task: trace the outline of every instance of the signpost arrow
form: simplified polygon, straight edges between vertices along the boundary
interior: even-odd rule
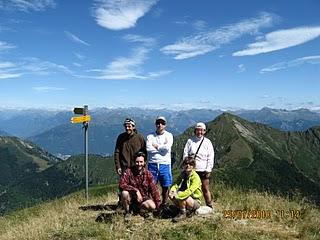
[[[86,115],[84,116],[72,117],[71,119],[71,123],[80,123],[87,122],[91,121],[91,117],[90,115]]]

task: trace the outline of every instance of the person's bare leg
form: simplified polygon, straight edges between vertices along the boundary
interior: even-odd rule
[[[212,209],[212,200],[211,193],[209,187],[209,179],[202,179],[202,189],[205,201],[207,206],[211,207]]]

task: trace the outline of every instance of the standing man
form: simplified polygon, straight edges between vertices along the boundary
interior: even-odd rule
[[[148,155],[148,168],[150,172],[151,172],[156,183],[159,181],[162,188],[162,206],[164,206],[168,199],[168,189],[172,184],[171,161],[171,149],[173,142],[173,135],[169,132],[165,130],[167,122],[164,116],[158,116],[155,122],[156,128],[156,132],[152,133],[147,136],[147,142],[146,146]]]
[[[120,177],[126,169],[129,168],[135,164],[135,160],[134,157],[137,152],[141,151],[146,153],[146,144],[143,136],[137,132],[135,125],[135,121],[130,118],[126,118],[123,124],[125,131],[119,135],[117,139],[115,148],[114,157],[116,172]]]
[[[189,156],[193,156],[196,162],[195,169],[198,175],[200,176],[202,184],[202,189],[203,193],[206,203],[206,205],[212,208],[212,198],[209,186],[209,181],[211,173],[214,163],[214,151],[213,146],[210,140],[204,136],[206,132],[206,125],[201,122],[196,124],[194,131],[194,136],[187,140],[187,142],[185,146],[183,156],[183,160]]]

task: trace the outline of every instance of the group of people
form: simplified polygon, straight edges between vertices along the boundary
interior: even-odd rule
[[[116,171],[120,178],[119,183],[119,194],[120,202],[125,211],[125,221],[130,218],[132,210],[138,211],[146,218],[152,217],[152,211],[164,209],[168,204],[169,198],[179,209],[179,214],[173,218],[174,223],[186,218],[188,214],[193,214],[200,206],[203,196],[207,206],[212,207],[212,197],[209,186],[210,175],[214,164],[214,151],[213,146],[210,140],[204,136],[206,132],[206,125],[203,123],[197,123],[194,130],[194,135],[186,142],[183,154],[183,171],[177,180],[173,185],[173,180],[171,168],[171,148],[173,144],[173,135],[166,130],[167,120],[162,116],[158,116],[155,121],[156,131],[146,136],[146,142],[143,136],[137,132],[135,120],[129,118],[125,119],[123,124],[125,131],[118,136],[115,148],[114,156]],[[157,186],[158,182],[161,187],[161,197]]]

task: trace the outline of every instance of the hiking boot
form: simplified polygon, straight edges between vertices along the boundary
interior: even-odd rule
[[[128,212],[124,214],[124,220],[125,222],[129,222],[131,220],[132,216],[132,214]]]
[[[186,216],[189,218],[194,217],[192,216],[196,215],[196,210],[198,209],[191,209],[187,211]]]
[[[145,212],[143,216],[146,221],[152,221],[153,220],[153,216],[152,212]]]
[[[177,216],[172,219],[172,222],[176,222],[175,223],[185,219],[187,218],[186,212],[184,212],[180,211],[180,212]]]

